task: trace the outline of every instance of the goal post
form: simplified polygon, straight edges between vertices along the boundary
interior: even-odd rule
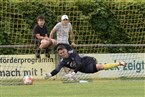
[[[145,61],[144,52],[145,54],[145,8],[145,4],[144,0],[137,1],[129,0],[68,0],[15,0],[0,0],[0,58],[5,57],[8,59],[23,58],[27,59],[26,65],[22,64],[13,64],[8,63],[4,64],[0,63],[0,69],[2,75],[2,71],[10,70],[12,71],[17,70],[19,74],[19,71],[24,71],[27,67],[29,62],[31,64],[30,71],[33,71],[34,77],[38,78],[39,75],[42,78],[44,72],[52,71],[45,68],[49,65],[54,70],[56,62],[55,61],[56,59],[53,52],[50,59],[46,59],[43,55],[43,49],[42,52],[42,57],[45,60],[37,60],[34,54],[35,48],[35,44],[31,43],[32,34],[32,30],[36,22],[36,17],[39,15],[44,15],[46,18],[46,25],[48,28],[48,35],[57,22],[60,22],[60,17],[65,14],[67,14],[72,25],[73,31],[75,34],[75,40],[76,46],[75,50],[81,55],[86,55],[95,57],[99,63],[115,62],[118,60],[124,60],[128,63],[128,67],[124,68],[118,68],[112,69],[103,73],[97,73],[94,75],[90,75],[79,73],[77,77],[80,79],[96,78],[110,77],[134,77],[136,80],[139,77],[144,77]],[[16,77],[9,77],[5,79],[9,81],[9,84],[13,84],[17,79],[21,81],[22,76],[20,78],[16,76]],[[62,71],[59,75],[58,74],[59,78],[63,78],[64,73],[62,69]],[[34,68],[33,66],[36,66],[32,63],[34,62],[38,65]],[[43,64],[42,69],[40,66],[41,62]],[[0,79],[3,79],[3,76],[1,75]],[[14,78],[15,80],[11,79]]]

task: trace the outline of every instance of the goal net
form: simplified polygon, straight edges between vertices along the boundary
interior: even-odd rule
[[[37,79],[41,78],[42,79],[44,72],[52,71],[47,69],[50,65],[52,69],[56,66],[52,64],[57,64],[59,58],[55,57],[54,52],[51,52],[52,54],[50,58],[46,58],[43,54],[44,50],[41,51],[42,55],[42,59],[36,59],[34,52],[36,50],[35,46],[32,42],[32,30],[36,22],[36,17],[39,15],[44,15],[46,18],[46,25],[49,33],[58,21],[59,22],[62,15],[66,14],[68,15],[73,28],[73,32],[75,33],[75,43],[78,45],[75,49],[79,54],[84,56],[86,55],[95,57],[98,61],[98,63],[112,63],[121,60],[127,61],[128,66],[124,68],[115,68],[107,71],[103,71],[96,74],[90,74],[92,75],[84,74],[79,72],[76,77],[79,79],[85,79],[126,77],[137,79],[145,76],[144,72],[145,52],[145,5],[144,1],[137,2],[139,1],[115,0],[73,0],[35,0],[0,0],[0,69],[0,81],[2,85],[5,82],[9,84],[13,84],[17,81],[22,82],[22,77],[28,74],[33,76]],[[65,73],[62,68],[62,70],[56,78],[60,78],[64,80],[63,77]],[[39,66],[35,68],[34,64]]]

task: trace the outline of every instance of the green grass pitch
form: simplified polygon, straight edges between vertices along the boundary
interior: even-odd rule
[[[33,85],[20,85],[4,86],[0,86],[0,97],[145,97],[145,81],[143,80],[97,80],[87,83],[63,83],[60,81],[52,81],[48,80],[46,81],[35,81]]]

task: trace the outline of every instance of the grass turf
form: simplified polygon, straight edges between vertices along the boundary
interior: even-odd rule
[[[144,91],[145,85],[144,80],[97,80],[92,82],[86,83],[63,83],[59,81],[50,81],[46,80],[48,81],[35,81],[33,85],[24,85],[6,86],[0,86],[0,97],[145,97],[145,89]]]

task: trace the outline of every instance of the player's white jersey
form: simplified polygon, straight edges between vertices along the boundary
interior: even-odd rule
[[[69,33],[72,29],[72,27],[71,23],[69,23],[65,26],[63,26],[61,22],[60,22],[56,24],[54,28],[54,29],[58,30],[56,31],[57,35],[57,44],[60,43],[62,43],[69,44],[69,40],[68,42],[69,38]]]

